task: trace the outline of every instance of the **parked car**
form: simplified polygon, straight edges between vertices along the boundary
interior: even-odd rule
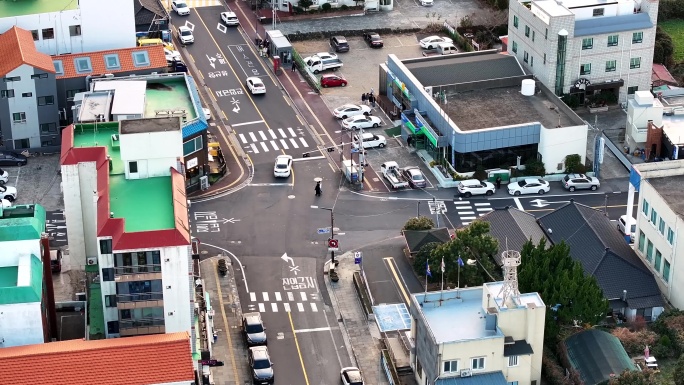
[[[636,227],[636,221],[633,217],[629,217],[626,215],[622,215],[618,220],[617,228],[623,236],[630,236],[630,243],[634,243],[635,239]]]
[[[246,344],[249,346],[267,345],[267,337],[261,316],[259,312],[251,312],[249,313],[244,313],[242,320],[242,329]]]
[[[365,150],[365,148],[371,148],[378,147],[382,148],[386,146],[387,142],[385,137],[381,135],[378,135],[370,133],[363,133],[361,137],[362,141],[362,146]],[[353,137],[353,145],[352,143],[353,148],[359,148],[359,138],[356,134]]]
[[[8,182],[9,178],[9,174],[7,171],[0,169],[0,185],[3,185]]]
[[[171,50],[165,47],[164,50],[165,55],[168,67],[172,65],[174,61],[182,61],[182,58],[179,52],[175,50]]]
[[[55,248],[50,250],[51,264],[51,269],[52,273],[57,273],[61,272],[62,268],[62,258],[63,258],[61,249]]]
[[[402,169],[402,173],[404,177],[412,188],[423,188],[427,187],[427,182],[421,170],[415,166],[410,167],[406,167]]]
[[[312,56],[304,59],[305,62],[309,71],[315,74],[326,70],[330,70],[335,71],[339,68],[343,66],[343,62],[336,57],[338,56],[332,57],[329,55],[324,59],[316,55]]]
[[[250,367],[252,370],[253,384],[268,384],[270,385],[274,383],[273,363],[271,362],[267,346],[256,346],[254,347],[250,347],[248,353],[248,359]]]
[[[382,48],[384,44],[382,39],[378,33],[374,32],[363,32],[363,37],[367,44],[372,48]]]
[[[421,5],[424,6],[432,6],[433,4],[433,0],[420,0]]]
[[[0,166],[21,166],[26,165],[28,160],[25,155],[9,151],[0,151]]]
[[[189,27],[185,26],[180,26],[178,29],[178,37],[182,44],[190,44],[194,43],[194,37],[192,31]]]
[[[600,187],[600,183],[598,179],[594,177],[590,177],[584,174],[567,174],[562,181],[564,187],[570,191],[574,191],[577,189],[589,189],[593,191]]]
[[[435,36],[429,36],[419,41],[421,48],[428,49],[435,49],[439,43],[453,43],[453,40],[449,38],[445,37]]]
[[[211,110],[208,108],[204,107],[203,106],[202,111],[205,117],[205,121],[206,119],[207,121],[212,119]]]
[[[9,201],[10,202],[14,202],[16,199],[17,195],[17,191],[15,187],[11,186],[4,185],[0,185],[0,199],[4,199]]]
[[[325,74],[321,76],[320,81],[321,86],[326,88],[329,87],[335,87],[339,86],[344,87],[348,84],[347,80],[343,77],[339,75],[331,74]]]
[[[480,181],[476,179],[462,180],[458,187],[459,195],[469,198],[473,195],[484,195],[489,196],[495,193],[495,186],[491,182],[485,181]]]
[[[332,49],[336,52],[348,52],[350,49],[348,42],[344,36],[334,36],[330,38],[330,45]]]
[[[320,52],[310,56],[306,57],[302,60],[306,63],[307,63],[315,58],[322,60],[339,59],[337,54],[330,52]]]
[[[372,110],[370,106],[366,105],[345,104],[345,105],[338,107],[333,110],[333,115],[337,118],[341,119],[345,119],[349,117],[360,115],[370,115]]]
[[[348,130],[356,130],[362,128],[377,128],[382,124],[382,120],[378,117],[374,116],[358,115],[357,116],[353,116],[343,120],[342,123],[342,127]]]
[[[510,195],[533,194],[537,193],[539,194],[543,194],[550,191],[550,186],[548,182],[542,179],[538,178],[527,178],[516,182],[508,184],[508,191]]]
[[[179,15],[183,16],[184,15],[188,15],[190,14],[190,10],[185,1],[173,0],[171,4],[172,9]]]
[[[364,385],[363,377],[360,370],[356,367],[343,367],[340,372],[341,376],[341,380],[343,385]]]
[[[248,77],[246,80],[246,85],[252,95],[260,94],[264,94],[266,93],[266,89],[264,84],[262,80],[258,77]]]
[[[220,17],[225,26],[237,26],[239,25],[239,21],[235,13],[233,12],[221,12]]]
[[[274,177],[281,177],[288,178],[291,174],[293,160],[292,156],[288,155],[278,155],[275,161],[274,170]]]

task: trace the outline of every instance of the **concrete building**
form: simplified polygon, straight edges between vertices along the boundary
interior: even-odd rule
[[[517,0],[509,3],[508,53],[517,57],[522,63],[524,69],[558,95],[569,94],[577,96],[581,104],[590,103],[595,94],[612,93],[620,103],[625,102],[628,95],[640,90],[647,91],[651,89],[651,73],[659,0],[619,0],[609,3],[598,0]]]
[[[67,222],[71,265],[97,266],[95,282],[90,293],[100,293],[101,308],[91,305],[90,313],[100,312],[106,326],[105,334],[107,338],[132,335],[186,332],[191,333],[192,352],[198,351],[195,336],[195,295],[191,264],[191,239],[183,175],[179,171],[182,167],[182,138],[180,117],[150,119],[131,119],[118,122],[72,125],[64,129],[61,158],[66,224]]]
[[[634,97],[627,100],[627,121],[625,142],[633,144],[631,147],[641,145],[642,148],[647,139],[648,126],[650,122],[658,127],[662,127],[663,119],[663,104],[657,99],[653,95],[650,91],[636,91]]]
[[[0,209],[0,348],[44,343],[49,340],[48,309],[42,259],[41,234],[45,231],[46,212],[39,204]]]
[[[56,100],[55,71],[49,56],[37,51],[30,32],[13,26],[0,36],[0,49],[2,56],[0,63],[0,76],[3,80],[0,84],[0,148],[20,151],[28,149],[44,152],[56,152],[60,149],[59,120]],[[4,7],[8,2],[1,2],[0,9]]]
[[[111,0],[104,3],[100,0],[35,0],[31,1],[0,1],[0,34],[15,26],[30,31],[37,50],[45,54],[54,55],[134,47],[136,45],[134,1],[128,0]]]
[[[411,364],[418,384],[442,385],[462,383],[455,380],[461,379],[473,384],[506,385],[511,383],[540,385],[546,306],[537,293],[504,295],[505,282],[493,282],[480,287],[415,294],[411,296],[410,312],[413,319],[411,333],[415,347],[411,354]]]

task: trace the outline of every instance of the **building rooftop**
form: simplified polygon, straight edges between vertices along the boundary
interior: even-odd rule
[[[111,108],[114,95],[112,91],[101,91],[97,92],[88,92],[80,94],[83,98],[83,99],[78,110],[77,122],[95,122],[102,121],[102,118],[110,115]]]
[[[53,61],[62,61],[62,72],[56,76],[57,79],[74,78],[106,74],[115,74],[123,72],[142,71],[148,69],[166,69],[167,65],[164,49],[162,45],[154,45],[150,46],[137,47],[73,54],[56,55],[51,57]],[[90,57],[92,71],[87,72],[77,71],[75,67],[76,59],[83,57]],[[134,53],[143,51],[147,52],[149,65],[136,65],[133,58]],[[107,66],[105,62],[105,57],[116,56],[118,59],[118,67]]]
[[[24,64],[37,68],[49,73],[55,73],[55,69],[49,55],[37,51],[31,32],[14,26],[0,36],[0,77],[3,77],[13,70]],[[50,0],[44,0],[42,1],[22,1],[18,2],[4,1],[0,1],[0,15],[2,15],[3,8],[11,4],[17,4],[21,3],[26,4],[43,3],[50,2]],[[59,1],[54,2],[59,4]]]
[[[4,305],[41,302],[42,298],[43,278],[43,272],[42,261],[36,255],[23,255],[18,258],[15,266],[4,266],[0,267],[0,305]]]
[[[165,116],[167,111],[179,112],[183,112],[187,114],[185,120],[191,120],[196,118],[197,116],[186,82],[182,79],[171,79],[171,80],[160,82],[148,82],[146,91],[145,110],[145,117],[150,118]]]
[[[684,191],[682,187],[684,184],[684,175],[673,175],[669,176],[658,177],[654,176],[648,177],[648,181],[674,212],[681,217],[684,218]]]
[[[532,1],[531,7],[533,13],[535,12],[534,8],[537,7],[543,11],[551,17],[569,16],[574,14],[564,6],[560,4],[555,0],[542,0],[540,1]],[[523,1],[524,3],[528,1]]]
[[[636,13],[634,14],[620,15],[608,17],[598,17],[589,19],[579,20],[575,21],[574,37],[586,36],[590,36],[610,33],[614,33],[628,31],[638,31],[652,28],[653,26],[648,13]]]
[[[663,131],[670,141],[674,144],[679,145],[684,144],[684,115],[664,115],[662,118],[663,127]]]
[[[146,81],[128,80],[130,81],[120,80],[103,82],[93,82],[93,91],[97,92],[108,91],[114,91],[114,95],[111,104],[111,114],[116,115],[124,115],[143,116],[145,110],[146,88]]]
[[[46,216],[45,209],[39,205],[19,205],[10,208],[0,209],[0,242],[28,240],[34,239],[38,241],[41,235],[45,230]]]
[[[181,122],[179,117],[161,117],[159,118],[131,119],[121,120],[119,129],[122,134],[148,133],[155,132],[180,131],[181,127]]]
[[[495,301],[498,310],[522,308],[533,307],[545,307],[544,303],[538,293],[522,293],[518,295],[514,301],[509,299],[504,305],[502,294],[504,282],[500,281],[496,282],[485,283],[484,285]]]
[[[0,18],[12,17],[37,14],[57,12],[78,9],[78,1],[70,0],[32,0],[30,1],[0,1]]]

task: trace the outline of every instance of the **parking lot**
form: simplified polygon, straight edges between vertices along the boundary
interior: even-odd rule
[[[9,177],[8,186],[13,186],[17,188],[17,198],[14,204],[40,204],[48,211],[62,210],[64,205],[60,188],[61,180],[59,160],[59,154],[33,157],[28,158],[28,164],[20,167],[16,166],[3,166],[2,168],[9,173]]]

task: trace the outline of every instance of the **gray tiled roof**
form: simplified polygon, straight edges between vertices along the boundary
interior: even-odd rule
[[[632,14],[608,17],[598,17],[589,19],[579,20],[575,22],[574,36],[577,37],[629,31],[638,31],[652,28],[653,25],[649,17],[648,13]]]
[[[166,16],[166,12],[158,0],[133,0],[134,2],[135,22],[137,26],[143,24],[148,25],[152,23],[155,18],[161,18]]]
[[[537,223],[535,217],[532,215],[512,207],[498,208],[481,217],[480,219],[490,223],[490,234],[499,241],[499,247],[497,255],[493,256],[498,265],[502,265],[501,255],[507,248],[511,250],[521,250],[524,244],[531,239],[535,245],[542,239],[546,239],[546,236]]]
[[[572,201],[566,205],[538,219],[540,225],[550,240],[555,244],[565,241],[569,245],[571,256],[581,263],[585,272],[595,277],[606,299],[622,298],[623,290],[627,291],[627,304],[634,309],[664,306],[661,294],[654,277],[641,260],[625,242],[608,218],[600,211]]]
[[[405,65],[423,86],[434,86],[465,83],[526,75],[524,71],[515,57],[505,54],[493,53],[484,55],[466,56],[454,55],[448,58],[440,57],[436,59],[429,58],[412,61],[404,61]]]
[[[435,242],[440,243],[444,243],[450,241],[450,235],[447,228],[437,228],[439,229],[423,230],[404,230],[403,233],[410,253],[416,253],[426,244]]]

